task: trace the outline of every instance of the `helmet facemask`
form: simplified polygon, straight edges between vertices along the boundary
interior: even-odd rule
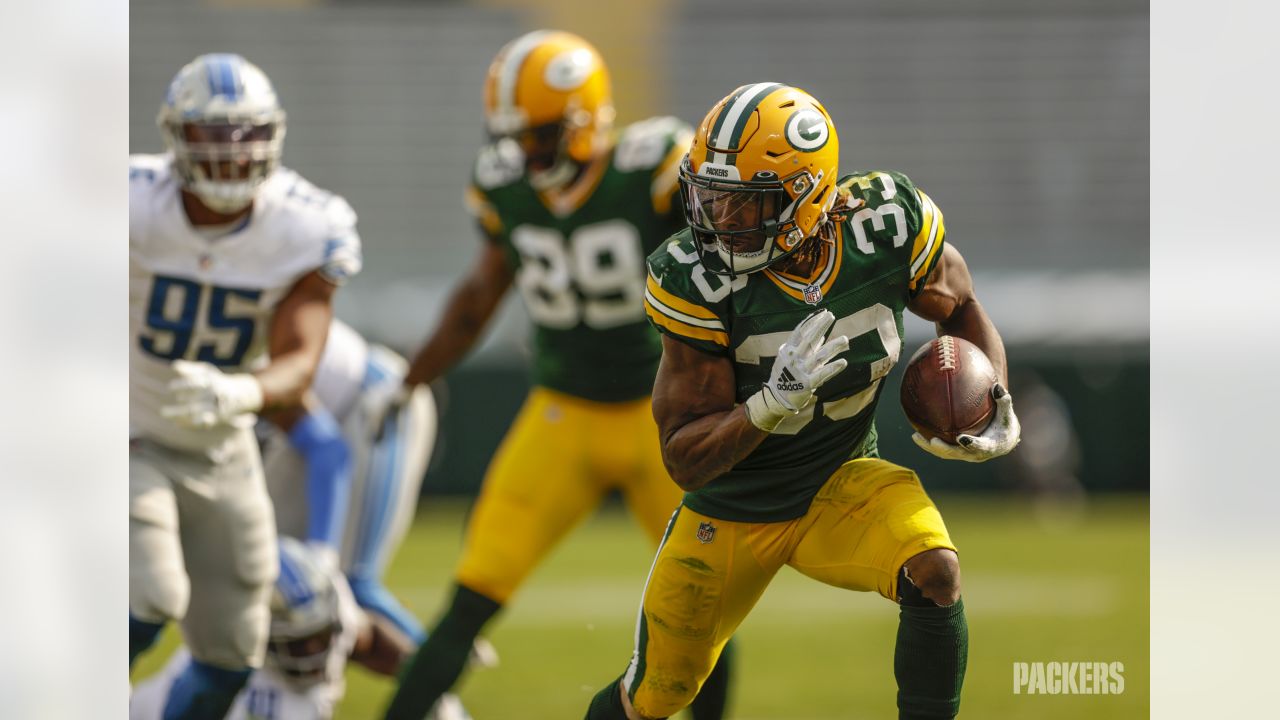
[[[301,637],[292,634],[282,635],[272,634],[267,645],[267,661],[286,679],[297,687],[305,688],[324,681],[335,639],[341,630],[339,625],[336,621],[315,632]]]
[[[537,191],[545,191],[566,185],[573,180],[583,165],[590,161],[597,147],[603,144],[603,138],[609,123],[601,121],[611,117],[611,113],[600,112],[596,118],[585,109],[575,107],[572,102],[562,118],[554,121],[531,126],[524,124],[514,131],[493,134],[495,141],[509,139],[520,149],[530,183]]]
[[[730,275],[748,273],[762,269],[798,251],[825,221],[825,208],[812,227],[802,228],[797,223],[797,211],[805,203],[828,201],[826,197],[813,197],[815,190],[821,187],[822,171],[814,179],[807,170],[802,169],[784,179],[769,171],[760,172],[748,181],[711,177],[710,173],[733,174],[727,167],[705,168],[709,175],[699,175],[690,171],[687,158],[681,169],[681,188],[686,221],[704,248],[714,248]]]
[[[211,209],[223,213],[233,213],[242,209],[252,201],[258,189],[280,164],[285,127],[283,110],[275,116],[264,122],[253,119],[201,120],[197,122],[171,122],[162,126],[166,142],[174,156],[174,166],[185,187]]]

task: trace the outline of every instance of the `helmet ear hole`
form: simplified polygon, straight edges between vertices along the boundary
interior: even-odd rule
[[[824,199],[830,190],[830,186],[824,186],[821,190],[819,194],[813,199],[812,203],[821,207],[823,204]]]

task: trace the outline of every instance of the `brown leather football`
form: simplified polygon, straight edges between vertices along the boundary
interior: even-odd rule
[[[998,379],[995,369],[985,354],[975,345],[961,338],[941,335],[922,346],[911,358],[906,368],[902,383],[900,400],[905,414],[911,425],[927,439],[937,437],[953,445],[961,434],[978,434],[985,429],[996,408],[991,392]]]

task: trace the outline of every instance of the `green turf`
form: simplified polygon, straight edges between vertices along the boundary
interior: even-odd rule
[[[1139,718],[1148,716],[1148,533],[1146,497],[1093,499],[1080,512],[1038,512],[1027,504],[1004,499],[945,496],[936,498],[961,553],[966,606],[970,625],[970,654],[961,717],[1013,719]],[[622,671],[630,655],[636,608],[652,552],[624,513],[606,510],[578,529],[534,575],[489,633],[501,656],[501,666],[467,676],[461,694],[477,720],[580,719],[592,694]],[[897,608],[878,596],[834,590],[784,568],[739,632],[739,671],[731,714],[737,720],[802,720],[895,717],[892,657]],[[445,599],[451,570],[460,544],[464,505],[426,503],[388,575],[388,583],[414,612],[431,621]],[[1125,688],[1123,695],[1030,696],[1012,694],[1013,662],[1123,661]],[[391,692],[392,682],[353,668],[339,718],[376,718]],[[163,649],[140,661],[135,677],[143,677],[157,665]],[[176,633],[167,634],[162,648],[171,647]]]

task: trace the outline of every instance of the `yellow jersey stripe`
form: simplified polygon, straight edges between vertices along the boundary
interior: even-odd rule
[[[919,270],[914,273],[910,282],[909,286],[912,291],[916,290],[919,283],[927,277],[935,266],[945,244],[945,225],[940,219],[939,224],[937,238],[933,248],[929,255],[924,257]]]
[[[923,228],[913,244],[912,263],[910,267],[911,275],[908,288],[914,292],[922,280],[927,277],[935,265],[945,243],[945,220],[941,212],[925,193],[918,191],[922,202],[923,213],[929,220],[928,226]]]
[[[652,274],[648,274],[645,288],[661,303],[675,310],[695,318],[718,321],[716,315],[710,310],[682,299],[663,289]]]
[[[692,326],[717,331],[724,331],[725,327],[719,319],[709,320],[693,317],[665,305],[650,292],[646,290],[644,297],[644,301],[663,314],[673,319]]]
[[[646,300],[645,305],[646,312],[653,322],[677,335],[711,342],[727,348],[729,344],[728,336],[726,332],[692,326],[663,313]]]
[[[918,268],[917,264],[921,255],[927,255],[932,248],[931,243],[936,239],[934,233],[936,220],[940,219],[940,215],[932,201],[924,192],[917,189],[918,196],[920,200],[921,216],[921,227],[913,242],[911,254],[912,269],[913,275]]]

